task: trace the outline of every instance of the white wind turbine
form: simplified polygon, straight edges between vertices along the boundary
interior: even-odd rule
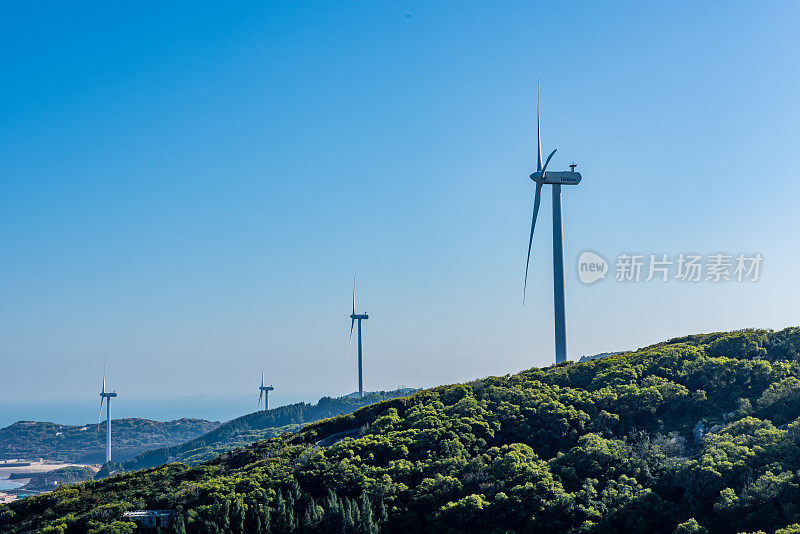
[[[106,403],[106,434],[105,463],[111,462],[111,419],[110,402],[111,398],[117,397],[117,392],[106,392],[106,365],[104,362],[104,369],[100,397],[100,409],[98,419],[98,429],[102,416],[102,410],[104,399]]]
[[[258,403],[259,409],[261,405],[261,400],[264,396],[264,411],[268,411],[268,398],[269,392],[275,389],[272,385],[268,386],[264,386],[264,367],[262,362],[261,384],[259,388],[260,393]]]
[[[542,158],[539,113],[539,99],[537,90],[537,171],[529,176],[536,184],[534,203],[525,274],[523,297],[524,302],[533,236],[539,208],[542,187],[546,184],[552,185],[553,195],[552,199],[553,213],[553,254],[554,288],[555,334],[555,359],[557,364],[566,360],[566,320],[564,283],[561,185],[576,185],[581,182],[582,177],[580,173],[574,171],[575,165],[570,165],[571,171],[554,171],[546,172],[547,167],[556,150],[552,151],[542,166]]]

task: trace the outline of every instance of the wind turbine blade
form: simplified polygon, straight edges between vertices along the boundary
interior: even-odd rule
[[[551,159],[557,150],[558,149],[554,149],[547,158],[544,166],[541,170],[542,175],[542,179],[544,179],[544,175],[547,167]]]
[[[355,320],[354,316],[355,314],[355,299],[356,279],[356,275],[354,272],[353,285],[352,310],[351,321],[351,326],[349,338],[348,349],[348,354],[347,352],[348,359],[350,358],[352,345],[352,337],[354,328]]]
[[[527,278],[529,267],[531,250],[532,248],[532,241],[540,204],[542,184],[537,182],[533,209],[532,220],[526,264],[523,294],[523,304],[524,306],[527,283]]]
[[[260,393],[258,401],[258,405],[260,408],[260,404],[263,396],[263,390],[264,389],[260,390]],[[263,384],[262,385],[263,387]]]
[[[352,338],[353,328],[356,320],[351,318],[351,327],[349,339],[347,357],[350,358],[352,346]]]
[[[99,440],[99,435],[101,422],[102,414],[103,397],[101,395],[100,406],[98,416],[98,424],[96,428],[96,439]]]
[[[537,172],[540,172],[542,169],[541,146],[540,123],[540,80],[537,84]]]

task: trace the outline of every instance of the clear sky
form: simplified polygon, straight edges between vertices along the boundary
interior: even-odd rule
[[[559,147],[550,168],[563,169],[574,160],[585,179],[563,192],[569,357],[638,347],[686,333],[798,324],[800,116],[800,5],[796,2],[542,3],[536,2],[368,2],[137,3],[5,3],[0,25],[0,400],[87,401],[87,420],[93,416],[104,356],[108,354],[119,415],[135,400],[202,397],[207,401],[256,394],[263,357],[276,404],[355,390],[355,358],[347,356],[351,282],[358,271],[360,310],[371,314],[365,326],[365,385],[369,390],[450,383],[552,363],[553,343],[550,194],[546,189],[536,235],[526,307],[522,307],[522,279],[534,190],[536,81],[541,79],[543,150]],[[588,287],[576,279],[576,257],[589,248],[613,263],[619,253],[762,253],[762,277],[757,283],[601,282]]]

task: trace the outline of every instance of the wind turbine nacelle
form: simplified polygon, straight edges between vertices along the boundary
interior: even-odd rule
[[[582,179],[580,172],[568,171],[546,171],[543,183],[546,184],[573,185],[579,184]],[[540,173],[537,172],[530,175],[530,178],[534,181],[538,181],[540,178]]]

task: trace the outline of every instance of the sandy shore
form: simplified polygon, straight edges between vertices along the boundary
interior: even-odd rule
[[[5,466],[0,461],[0,480],[7,481],[12,474],[39,474],[70,466],[81,466],[85,464],[79,464],[39,461],[31,462],[30,466]],[[0,503],[7,503],[16,500],[17,496],[10,492],[15,490],[8,489],[4,490],[0,488]],[[30,478],[14,478],[13,482],[18,483],[22,486],[30,482]],[[16,460],[19,461],[27,461],[25,460]]]
[[[81,465],[84,464],[77,464],[41,461],[35,462],[30,462],[30,466],[9,466],[7,467],[0,463],[0,480],[9,478],[12,473],[27,473],[36,474],[48,472],[57,469],[70,466]],[[20,481],[24,479],[16,479]]]

